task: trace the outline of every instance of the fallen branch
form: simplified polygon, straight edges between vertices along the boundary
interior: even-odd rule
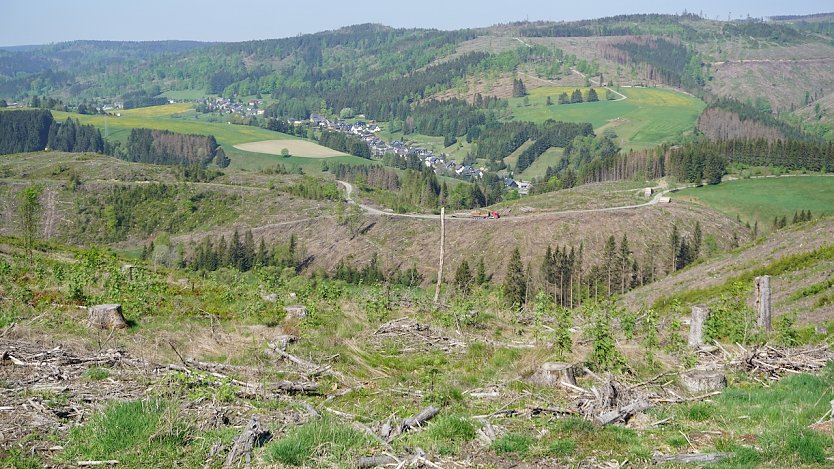
[[[78,466],[92,466],[111,465],[115,465],[120,463],[116,460],[91,460],[89,461],[79,461],[75,464]]]
[[[730,457],[733,453],[696,453],[692,454],[666,455],[658,455],[653,458],[653,464],[674,463],[688,464],[691,463],[713,463],[718,462],[726,458]]]
[[[401,461],[392,456],[388,455],[376,455],[378,456],[361,457],[357,462],[357,467],[360,469],[367,469],[385,465],[394,465],[392,464],[402,465]]]
[[[651,408],[651,404],[647,401],[643,399],[639,399],[631,404],[625,406],[619,409],[604,413],[596,417],[596,422],[601,425],[608,425],[617,422],[627,423],[630,418],[639,413]]]

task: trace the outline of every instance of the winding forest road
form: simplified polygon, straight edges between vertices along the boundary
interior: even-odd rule
[[[667,194],[690,186],[685,186],[664,190],[656,193],[654,197],[645,203],[620,206],[589,209],[583,209],[544,211],[511,217],[510,219],[518,219],[522,218],[526,219],[555,217],[560,215],[607,212],[611,212],[635,209],[657,205]],[[441,215],[427,214],[403,214],[390,211],[381,210],[378,208],[363,204],[353,199],[354,187],[350,183],[339,180],[337,182],[344,187],[346,195],[347,204],[355,204],[365,211],[368,215],[423,219],[439,219]],[[477,221],[482,221],[482,218],[473,218],[467,213],[456,212],[446,216],[446,220]],[[505,220],[508,218],[501,218],[495,221]],[[636,192],[640,191],[640,189],[633,191]]]

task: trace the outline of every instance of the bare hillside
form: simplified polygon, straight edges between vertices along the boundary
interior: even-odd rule
[[[675,274],[651,285],[628,293],[623,298],[625,304],[632,308],[650,306],[659,300],[698,290],[704,290],[720,286],[734,279],[765,269],[777,262],[806,254],[810,259],[803,262],[796,262],[797,268],[779,269],[771,281],[775,315],[795,313],[801,323],[816,323],[834,318],[834,304],[825,301],[823,297],[832,293],[831,287],[826,287],[826,282],[834,273],[834,261],[826,255],[813,256],[814,251],[823,248],[831,249],[834,238],[834,219],[827,218],[816,221],[792,226],[774,233],[766,238],[729,253],[725,253],[713,259]],[[716,300],[707,294],[703,301]]]

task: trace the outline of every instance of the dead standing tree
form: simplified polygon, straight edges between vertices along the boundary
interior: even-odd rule
[[[755,277],[755,303],[758,316],[757,324],[761,328],[768,332],[772,330],[771,292],[770,285],[770,276],[765,275],[760,277]]]
[[[434,299],[436,305],[439,301],[440,293],[443,275],[444,260],[445,254],[445,207],[441,207],[440,220],[441,227],[440,240],[440,256],[438,274]]]

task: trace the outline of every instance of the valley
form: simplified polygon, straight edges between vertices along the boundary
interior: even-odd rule
[[[464,29],[398,28],[364,23],[310,34],[240,42],[150,41],[76,41],[0,49],[0,467],[328,467],[518,468],[551,467],[830,467],[834,456],[834,348],[834,127],[831,122],[833,14],[720,20],[685,12],[681,14],[631,14],[576,21],[521,21]]]

